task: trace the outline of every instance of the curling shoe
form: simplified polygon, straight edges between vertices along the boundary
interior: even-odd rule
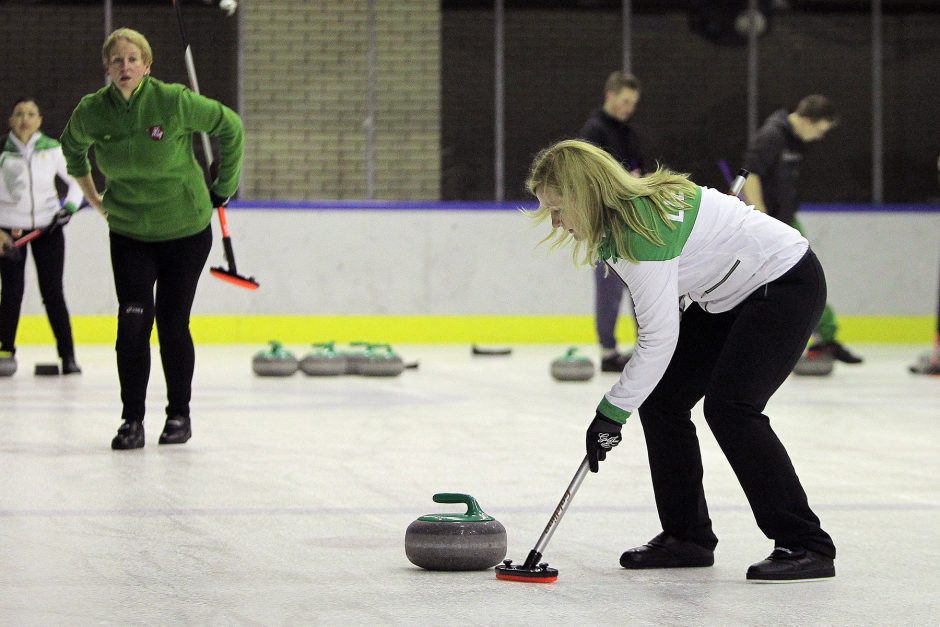
[[[623,553],[620,559],[620,563],[623,568],[634,569],[671,568],[688,567],[705,567],[714,565],[714,552],[693,542],[678,539],[663,531],[645,545],[629,549]]]
[[[746,579],[754,581],[777,582],[821,579],[835,576],[834,559],[817,552],[802,548],[775,547],[772,553],[764,560],[750,566],[746,574]]]
[[[164,429],[159,438],[159,444],[182,444],[188,441],[191,437],[191,422],[189,416],[174,416],[167,418]]]
[[[631,350],[624,353],[615,353],[607,357],[601,358],[601,372],[610,372],[621,373],[633,355]]]
[[[863,358],[851,352],[843,345],[836,341],[830,341],[826,342],[819,342],[812,345],[807,349],[810,356],[817,354],[827,354],[836,360],[848,364],[859,364],[863,362]]]
[[[63,375],[76,374],[81,374],[81,369],[73,356],[70,357],[66,357],[62,359],[62,369],[61,371]]]
[[[112,450],[124,450],[135,449],[144,447],[145,441],[145,433],[143,423],[139,421],[125,421],[119,428],[111,443]]]

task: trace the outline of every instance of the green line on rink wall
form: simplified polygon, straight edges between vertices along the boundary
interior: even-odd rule
[[[335,316],[193,316],[191,327],[196,344],[262,344],[272,339],[301,344],[334,340],[338,342],[364,341],[388,343],[493,344],[562,343],[591,344],[596,342],[593,317],[589,315],[563,316],[450,316],[392,315],[367,316],[361,315]],[[842,342],[883,343],[932,343],[936,325],[934,316],[847,316],[839,318],[840,328],[838,337]],[[80,315],[72,317],[73,334],[77,344],[112,344],[116,336],[116,317],[108,315]],[[17,344],[53,344],[54,340],[45,315],[22,316],[17,339]],[[618,338],[624,345],[635,340],[632,319],[622,315],[618,323]],[[152,341],[156,344],[156,332]]]

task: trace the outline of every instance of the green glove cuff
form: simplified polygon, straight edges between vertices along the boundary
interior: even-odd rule
[[[631,413],[616,406],[609,402],[605,396],[598,406],[596,411],[605,417],[613,421],[624,425]]]

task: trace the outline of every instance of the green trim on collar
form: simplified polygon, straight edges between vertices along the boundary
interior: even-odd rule
[[[61,145],[57,140],[40,133],[40,136],[37,140],[35,146],[35,150],[44,150],[53,149]]]
[[[702,187],[696,187],[693,197],[683,200],[689,207],[676,207],[672,218],[667,222],[663,221],[647,197],[637,197],[630,201],[640,214],[644,215],[646,223],[652,225],[663,244],[657,245],[639,234],[628,229],[626,235],[626,244],[631,254],[639,261],[666,261],[679,256],[692,231],[702,199]],[[614,241],[609,231],[597,247],[597,260],[609,260],[612,264],[620,260],[619,256],[614,247]]]
[[[56,140],[38,131],[39,135],[34,146],[34,150],[38,151],[52,149],[60,146],[60,143]],[[10,134],[8,134],[5,139],[2,151],[6,153],[20,154],[19,149],[12,139]]]
[[[605,396],[597,407],[597,412],[598,412],[605,417],[621,424],[625,424],[631,413],[616,406],[609,402]]]

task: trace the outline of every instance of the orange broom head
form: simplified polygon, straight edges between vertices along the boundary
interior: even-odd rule
[[[214,277],[245,289],[256,290],[260,287],[259,283],[252,277],[245,277],[231,272],[221,267],[211,267],[210,272]]]
[[[551,583],[556,581],[558,577],[558,570],[550,567],[545,563],[530,567],[526,565],[513,565],[511,560],[504,560],[503,564],[499,565],[494,568],[497,579],[507,581],[514,581],[532,583]]]
[[[496,578],[505,581],[512,581],[532,583],[554,583],[557,579],[557,573],[553,576],[534,576],[522,575],[518,573],[509,573],[496,571]]]

